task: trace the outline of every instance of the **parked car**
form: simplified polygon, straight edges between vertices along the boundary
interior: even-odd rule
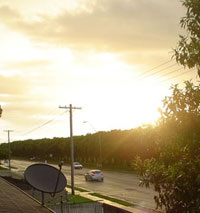
[[[85,180],[87,181],[89,181],[92,180],[90,181],[94,180],[103,181],[104,179],[103,172],[100,170],[92,170],[88,171],[85,175]]]
[[[73,163],[74,169],[82,169],[83,167],[83,165],[78,162],[75,162]]]

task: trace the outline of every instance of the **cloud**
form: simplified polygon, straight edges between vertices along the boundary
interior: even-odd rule
[[[6,64],[3,64],[5,65],[1,68],[4,69],[19,69],[21,70],[26,69],[30,69],[45,67],[51,63],[51,61],[49,60],[32,60],[30,61],[26,61],[14,62],[10,62]]]
[[[21,15],[15,10],[5,6],[0,8],[0,17],[6,25],[15,30],[22,33],[35,41],[67,46],[73,48],[92,48],[100,51],[104,50],[109,51],[127,51],[141,49],[145,50],[150,49],[163,49],[171,47],[178,32],[178,17],[182,16],[183,12],[180,6],[177,2],[152,0],[147,1],[143,0],[138,1],[124,0],[98,0],[91,4],[87,4],[89,10],[80,10],[76,13],[72,13],[66,10],[56,16],[44,15],[38,15],[40,21],[31,22],[25,21]]]
[[[45,104],[41,104],[42,100],[39,100],[38,97],[34,99],[29,97],[17,96],[9,96],[4,98],[0,97],[0,101],[4,100],[6,101],[6,105],[2,104],[3,112],[1,120],[9,122],[9,126],[15,126],[15,130],[20,130],[24,133],[31,129],[34,127],[38,126],[51,119],[58,116],[60,114],[60,110],[59,110],[57,105],[52,108],[52,106]]]
[[[34,96],[30,94],[34,91],[32,91],[32,84],[30,80],[31,79],[26,79],[20,76],[16,75],[17,76],[10,76],[6,77],[4,76],[0,76],[0,103],[3,107],[3,114],[2,119],[12,123],[13,126],[13,124],[17,126],[22,125],[28,126],[28,119],[30,119],[30,115],[34,114],[38,115],[42,112],[44,113],[45,104],[41,105],[40,103],[44,100],[43,99],[39,94]]]
[[[14,61],[8,62],[3,64],[0,70],[0,95],[16,96],[16,98],[20,103],[19,97],[24,96],[33,96],[39,93],[38,98],[42,96],[43,95],[43,91],[45,87],[49,86],[55,76],[54,72],[48,69],[48,65],[52,62],[49,60],[34,60],[32,61],[20,61],[18,62]],[[49,80],[44,80],[47,79]]]
[[[5,6],[1,6],[0,10],[0,14],[2,15],[0,15],[2,19],[2,21],[5,21],[5,23],[9,24],[9,22],[17,21],[17,20],[21,18],[19,13],[17,13],[19,12],[15,10],[10,8],[11,7]]]
[[[12,76],[8,77],[2,76],[0,74],[0,94],[12,95],[16,95],[23,94],[29,90],[30,86],[26,79],[22,78],[24,77],[16,76]]]

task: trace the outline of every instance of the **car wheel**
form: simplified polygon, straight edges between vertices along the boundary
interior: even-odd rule
[[[101,178],[101,182],[105,181],[103,180],[105,179]]]
[[[87,177],[85,177],[85,181],[88,181]]]

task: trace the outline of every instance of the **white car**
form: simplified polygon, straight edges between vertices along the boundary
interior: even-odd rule
[[[86,181],[93,180],[103,181],[104,179],[103,172],[100,170],[92,170],[88,171],[85,175],[85,179]]]
[[[75,162],[73,163],[74,169],[82,169],[83,167],[83,165],[78,162]]]
[[[34,155],[33,157],[30,157],[30,160],[35,160],[35,159]]]

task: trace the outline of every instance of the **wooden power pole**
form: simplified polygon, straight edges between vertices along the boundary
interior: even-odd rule
[[[8,162],[9,172],[11,169],[11,155],[10,142],[10,132],[13,132],[13,130],[3,130],[8,133]]]
[[[71,152],[71,192],[73,196],[75,194],[74,189],[74,165],[73,167],[74,159],[74,151],[73,136],[73,125],[72,120],[73,122],[72,115],[72,110],[75,109],[83,109],[80,107],[72,107],[72,104],[68,105],[70,106],[59,106],[59,108],[68,109],[70,110],[70,136]]]

